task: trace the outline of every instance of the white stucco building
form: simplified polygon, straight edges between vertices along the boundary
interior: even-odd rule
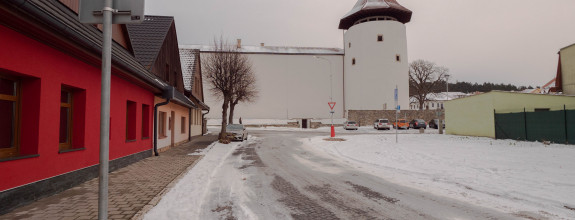
[[[345,30],[344,37],[344,48],[316,48],[261,46],[245,46],[238,40],[238,51],[249,56],[256,74],[259,96],[254,103],[243,103],[236,106],[235,118],[256,119],[306,119],[318,120],[330,118],[330,109],[327,102],[336,102],[334,118],[346,118],[348,110],[395,110],[394,89],[398,88],[398,104],[407,109],[409,105],[409,98],[407,46],[405,23],[410,21],[412,12],[399,4],[394,0],[359,0],[350,12],[340,20],[339,29]],[[221,118],[221,101],[206,93],[206,104],[212,107],[206,118]],[[212,46],[190,45],[179,45],[182,50],[200,50],[202,62],[214,50]],[[209,84],[204,82],[205,91],[209,91]]]

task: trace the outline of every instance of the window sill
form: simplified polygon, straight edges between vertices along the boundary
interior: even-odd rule
[[[151,138],[150,137],[143,137],[142,140],[146,140]]]
[[[138,141],[134,139],[135,140],[126,140],[126,143],[134,142]]]
[[[41,156],[38,154],[33,154],[35,155],[30,155],[22,156],[7,158],[0,159],[0,162],[3,162],[17,160],[31,158],[37,157]]]
[[[72,152],[85,150],[85,148],[73,148],[75,149],[60,150],[58,153],[60,154]]]
[[[168,137],[166,136],[162,136],[158,137],[158,139],[164,139]]]

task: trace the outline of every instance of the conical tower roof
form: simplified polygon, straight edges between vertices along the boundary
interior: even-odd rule
[[[351,11],[346,14],[341,20],[339,25],[339,29],[348,29],[358,20],[369,17],[376,16],[388,16],[396,18],[399,22],[404,23],[408,23],[411,19],[412,13],[413,12],[399,4],[396,0],[358,0],[358,1]]]

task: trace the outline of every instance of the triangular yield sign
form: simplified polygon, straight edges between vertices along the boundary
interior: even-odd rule
[[[333,110],[333,109],[335,106],[336,102],[328,102],[328,104],[332,110]]]

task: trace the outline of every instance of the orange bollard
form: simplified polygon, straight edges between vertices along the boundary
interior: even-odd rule
[[[331,136],[332,138],[335,137],[335,130],[333,125],[331,125]]]

